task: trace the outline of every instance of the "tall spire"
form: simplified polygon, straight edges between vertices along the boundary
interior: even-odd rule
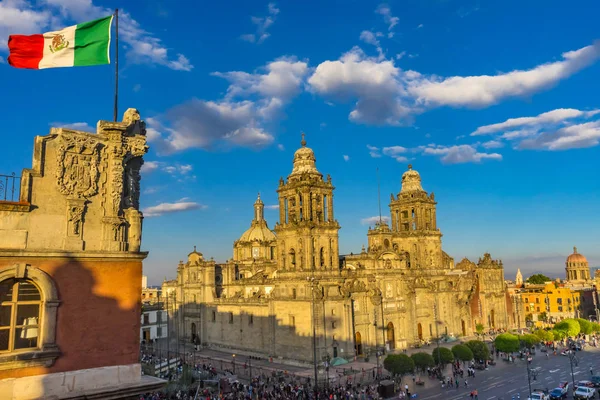
[[[302,136],[301,145],[302,147],[306,147],[307,143],[305,139],[305,133],[302,132],[301,135]]]
[[[257,197],[257,199],[254,204],[254,222],[259,222],[263,220],[264,218],[264,204],[261,199],[260,195],[260,191]]]

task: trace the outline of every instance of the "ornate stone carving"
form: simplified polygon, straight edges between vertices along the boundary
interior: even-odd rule
[[[58,190],[63,194],[72,198],[85,199],[95,195],[98,190],[98,181],[99,173],[98,171],[100,142],[88,134],[72,133],[69,135],[61,135],[61,143],[58,147],[57,152],[57,165],[56,174]]]
[[[125,218],[128,223],[128,250],[131,252],[139,252],[141,245],[142,223],[143,218],[142,213],[134,208],[129,208],[125,210]]]
[[[81,228],[82,220],[85,209],[85,204],[70,204],[68,210],[68,216],[69,230],[68,234],[71,236],[81,236]]]

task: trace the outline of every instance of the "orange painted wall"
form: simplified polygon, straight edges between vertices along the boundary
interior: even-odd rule
[[[0,379],[52,373],[107,366],[131,364],[139,362],[139,345],[141,304],[140,300],[142,269],[142,261],[106,261],[65,259],[21,258],[8,259],[2,258],[0,262],[0,270],[18,263],[27,263],[44,271],[50,275],[55,283],[61,303],[58,309],[56,342],[62,354],[50,368],[28,368],[0,371]]]

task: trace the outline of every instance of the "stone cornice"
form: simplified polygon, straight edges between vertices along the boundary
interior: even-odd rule
[[[31,211],[31,204],[28,202],[24,201],[14,202],[4,201],[0,201],[0,211],[19,212],[27,212]]]
[[[142,261],[148,256],[148,252],[131,253],[127,252],[116,252],[96,251],[98,252],[84,251],[77,252],[71,251],[49,250],[0,250],[0,260],[4,258],[45,258],[87,260],[94,260],[105,259],[99,261]]]

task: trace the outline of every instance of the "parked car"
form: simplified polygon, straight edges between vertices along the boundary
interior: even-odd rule
[[[577,387],[585,387],[594,388],[594,384],[590,381],[586,380],[582,380],[582,381],[577,382]]]
[[[555,400],[564,399],[567,397],[568,393],[568,382],[566,385],[562,385],[554,389],[550,392],[549,397],[551,400]]]
[[[595,385],[593,386],[597,388],[600,387],[600,375],[595,375],[591,377],[591,382]]]
[[[528,400],[549,400],[550,398],[548,392],[545,390],[537,389],[532,392],[531,397],[528,398]]]
[[[586,387],[584,386],[580,386],[582,387],[577,387],[573,395],[574,399],[579,399],[590,400],[594,398],[596,392],[594,388]]]

